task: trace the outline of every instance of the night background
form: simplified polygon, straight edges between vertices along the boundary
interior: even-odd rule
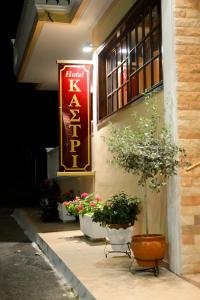
[[[42,181],[46,176],[46,147],[55,147],[58,143],[58,131],[57,126],[58,122],[57,99],[57,91],[43,91],[35,90],[34,84],[26,83],[18,83],[13,71],[13,52],[11,39],[15,39],[18,24],[24,0],[12,1],[12,10],[10,10],[6,20],[1,18],[1,43],[0,52],[1,62],[0,66],[1,70],[0,75],[1,101],[1,161],[2,183],[1,204],[5,204],[11,206],[32,205],[38,201],[38,187]],[[8,12],[8,7],[3,1],[2,6],[2,12]],[[35,164],[37,172],[35,177]]]

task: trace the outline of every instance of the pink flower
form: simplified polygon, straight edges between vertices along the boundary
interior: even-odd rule
[[[64,206],[67,206],[68,204],[65,200],[63,203]]]
[[[95,200],[98,201],[102,201],[103,199],[100,195],[96,195]]]
[[[75,200],[79,200],[79,197],[77,196],[76,195]]]
[[[82,193],[81,196],[82,199],[86,198],[88,195],[88,193]]]
[[[96,206],[96,203],[92,202],[88,205],[90,205],[92,207]]]
[[[77,206],[77,210],[80,211],[83,209],[83,204],[80,204]]]

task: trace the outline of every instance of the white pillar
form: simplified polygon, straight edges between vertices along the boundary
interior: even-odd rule
[[[176,92],[176,66],[175,43],[175,5],[174,0],[161,0],[162,16],[162,32],[163,54],[163,66],[164,88],[165,117],[166,122],[170,125],[173,135],[175,142],[177,139],[177,115]],[[177,176],[170,179],[168,185],[167,193],[168,217],[168,230],[169,252],[169,265],[171,270],[177,274],[181,274],[181,237],[180,214],[180,208],[179,181],[179,177]]]

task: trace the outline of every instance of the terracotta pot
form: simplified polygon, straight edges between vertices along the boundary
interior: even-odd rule
[[[166,248],[166,243],[165,238],[163,235],[155,234],[151,234],[149,235],[136,235],[132,237],[131,248],[133,252],[135,258],[137,262],[140,266],[147,267],[154,267],[159,265],[164,257]]]

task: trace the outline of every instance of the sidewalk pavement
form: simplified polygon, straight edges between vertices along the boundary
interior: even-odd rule
[[[188,277],[188,281],[175,275],[164,267],[160,267],[160,274],[158,278],[149,272],[134,272],[134,263],[132,258],[115,254],[109,254],[106,259],[104,254],[105,242],[96,242],[88,240],[81,232],[78,223],[42,223],[40,219],[40,210],[31,208],[26,208],[22,209],[14,209],[13,216],[31,240],[37,244],[45,254],[57,270],[63,277],[79,295],[79,299],[84,300],[109,300],[113,299],[118,300],[175,300],[179,299],[184,300],[195,300],[200,299],[200,284],[194,280],[194,275]],[[196,277],[200,279],[199,273]]]

